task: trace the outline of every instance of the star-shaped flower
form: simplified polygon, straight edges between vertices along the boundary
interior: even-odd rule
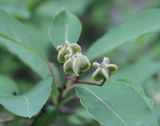
[[[102,63],[93,62],[95,63],[93,63],[93,67],[96,68],[96,69],[92,76],[94,80],[101,81],[99,80],[104,80],[108,81],[111,74],[115,72],[115,70],[116,72],[118,68],[117,65],[113,64],[110,64],[110,62],[108,58],[106,57],[104,57]]]

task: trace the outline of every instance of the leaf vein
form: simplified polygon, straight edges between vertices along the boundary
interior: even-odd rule
[[[29,106],[29,102],[28,98],[24,95],[21,96],[24,98],[26,105],[27,109],[28,117],[31,118]]]
[[[125,126],[129,126],[120,116],[117,112],[116,112],[107,104],[102,100],[104,99],[102,99],[93,92],[87,88],[84,88],[99,100],[113,113],[124,125],[125,123]]]

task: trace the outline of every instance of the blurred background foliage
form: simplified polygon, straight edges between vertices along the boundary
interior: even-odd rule
[[[57,53],[54,48],[51,44],[48,37],[48,29],[50,25],[51,21],[55,15],[63,9],[68,10],[77,15],[82,23],[83,29],[79,42],[82,47],[84,53],[90,45],[101,36],[105,33],[118,26],[130,20],[141,12],[152,8],[156,8],[160,7],[160,0],[0,0],[0,8],[15,17],[26,26],[29,30],[37,39],[38,44],[40,51],[50,59],[57,67],[61,65],[57,63],[56,58]],[[157,105],[160,105],[160,38],[159,33],[154,34],[150,33],[142,36],[137,39],[132,43],[126,44],[111,52],[109,56],[114,63],[118,64],[121,74],[132,77],[132,73],[135,73],[135,67],[138,67],[141,72],[137,71],[135,78],[141,80],[144,74],[149,74],[154,69],[157,70],[156,74],[149,76],[141,83],[147,96],[153,99]],[[21,92],[26,92],[34,86],[33,84],[39,80],[39,77],[28,67],[15,56],[9,52],[0,44],[0,74],[8,76],[12,78],[18,82],[18,86]],[[55,119],[54,126],[100,126],[97,122],[93,120],[91,116],[80,106],[79,101],[76,99],[68,103],[66,107],[65,111],[69,112],[67,116],[62,114]],[[33,121],[28,119],[18,117],[6,112],[1,106],[0,111],[0,126],[23,126],[28,125]],[[146,68],[142,66],[148,62],[149,73],[146,73]],[[160,116],[159,109],[156,109],[157,117],[158,119]],[[148,58],[153,60],[155,64],[151,63],[147,61]],[[55,108],[49,107],[46,111],[51,112],[49,111]],[[61,79],[60,76],[58,82],[60,83]],[[127,71],[123,72],[124,69],[127,69]],[[46,118],[48,117],[46,114]]]

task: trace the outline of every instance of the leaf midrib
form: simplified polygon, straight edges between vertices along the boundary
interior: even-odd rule
[[[86,88],[82,87],[94,96],[100,101],[113,113],[125,126],[130,126],[126,123],[127,122],[123,120],[118,113],[113,110],[108,104],[103,101],[103,99],[102,99],[93,92],[87,88]]]
[[[36,51],[29,47],[24,44],[23,43],[16,40],[5,35],[1,33],[0,32],[0,37],[2,37],[2,38],[10,40],[12,43],[17,44],[21,46],[29,51],[37,57],[38,57],[44,61],[46,62],[46,58],[43,56],[37,53]]]
[[[23,95],[22,94],[22,98],[25,100],[26,110],[27,108],[28,117],[31,118],[31,116],[29,106],[29,100],[27,96]]]

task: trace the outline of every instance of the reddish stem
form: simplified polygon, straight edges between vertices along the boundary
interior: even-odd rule
[[[91,82],[80,80],[77,79],[79,78],[70,77],[72,76],[67,76],[66,79],[70,80],[74,83],[77,84],[75,83],[80,84],[85,84],[98,86],[102,86],[106,81],[105,78],[101,83]]]
[[[73,87],[74,89],[76,85],[79,84],[84,84],[97,86],[101,86],[106,82],[105,78],[101,83],[91,82],[80,80],[79,80],[78,76],[77,78],[70,76],[65,77],[67,78],[65,79],[70,80],[73,82],[63,91],[62,96],[64,97],[67,93],[69,91],[73,89]]]
[[[98,86],[102,86],[106,80],[103,80],[101,83],[91,82],[81,80],[77,80],[75,83],[81,84],[85,84]]]

